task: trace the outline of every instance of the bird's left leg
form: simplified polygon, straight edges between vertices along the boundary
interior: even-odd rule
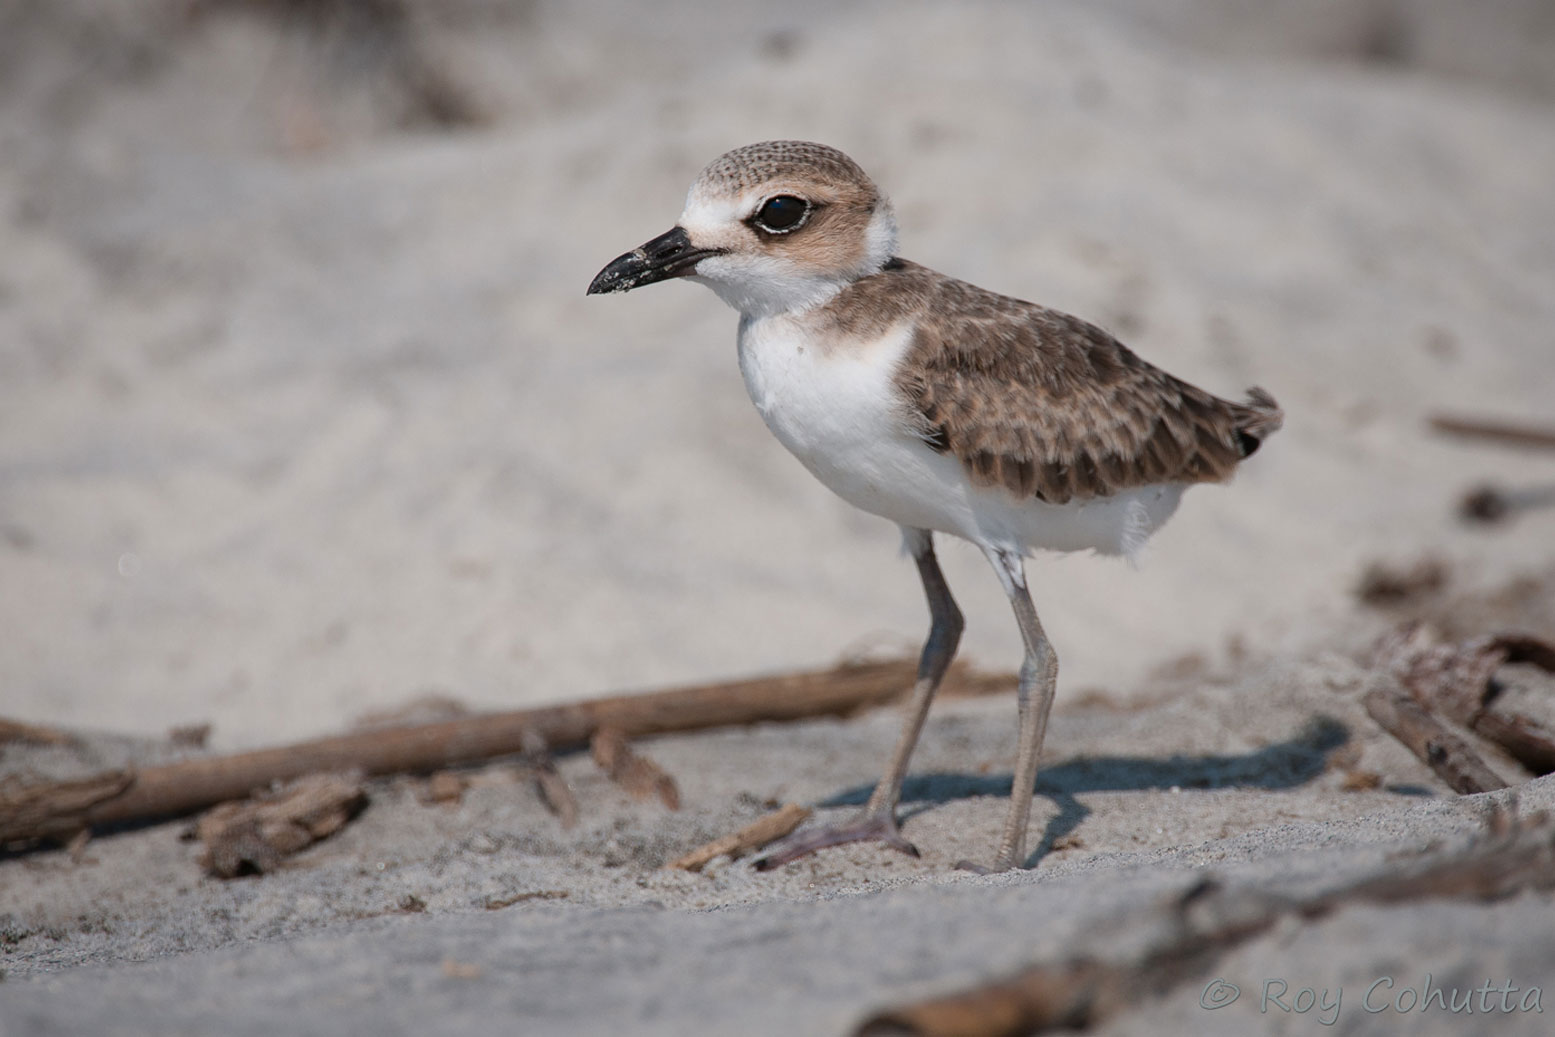
[[[839,825],[801,833],[786,840],[755,862],[757,870],[767,870],[830,846],[859,841],[877,841],[917,857],[917,851],[899,832],[895,814],[911,754],[918,740],[933,697],[953,659],[964,627],[964,619],[952,596],[936,559],[930,531],[903,527],[904,542],[917,564],[931,615],[931,628],[921,654],[918,675],[907,712],[907,719],[887,769],[864,808],[854,818]]]
[[[1058,662],[1056,655],[1042,628],[1027,588],[1022,558],[1018,552],[986,547],[985,552],[1000,579],[1013,608],[1025,649],[1018,687],[1019,743],[1008,812],[992,866],[987,868],[965,863],[961,866],[977,871],[1004,871],[1019,867],[1024,861],[1024,847],[1040,754],[1050,711],[1055,697]]]

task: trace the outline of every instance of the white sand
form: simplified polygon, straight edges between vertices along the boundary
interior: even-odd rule
[[[1207,59],[1083,11],[970,6],[893,15],[844,8],[799,26],[783,59],[751,28],[714,50],[686,14],[595,34],[584,16],[551,11],[480,36],[473,25],[435,37],[490,98],[497,122],[485,132],[372,136],[297,71],[299,47],[257,20],[214,16],[151,48],[158,75],[58,112],[76,68],[48,49],[21,61],[5,112],[3,325],[0,670],[10,715],[153,734],[174,723],[211,720],[221,745],[246,745],[332,730],[363,710],[438,688],[490,707],[829,661],[857,642],[913,645],[926,624],[920,594],[891,527],[835,501],[772,441],[744,397],[732,358],[733,316],[706,291],[684,284],[601,301],[581,292],[599,265],[668,225],[695,170],[729,145],[782,134],[824,139],[852,151],[896,198],[905,254],[945,271],[1102,320],[1154,361],[1221,393],[1263,383],[1287,408],[1288,426],[1231,489],[1195,489],[1140,569],[1086,558],[1036,560],[1032,577],[1070,689],[1100,684],[1123,693],[1164,655],[1220,652],[1230,636],[1269,647],[1299,642],[1316,616],[1337,617],[1361,559],[1431,546],[1468,559],[1492,581],[1549,546],[1548,524],[1531,520],[1491,539],[1453,525],[1453,496],[1474,479],[1550,480],[1555,463],[1430,438],[1420,420],[1437,407],[1548,418],[1555,387],[1550,328],[1555,325],[1555,121],[1547,106],[1386,68]],[[969,615],[968,655],[1009,666],[1019,650],[1004,600],[975,552],[949,550],[950,578]],[[283,151],[285,114],[309,105],[340,126],[338,148],[300,157]],[[549,107],[519,102],[542,86],[557,95]]]
[[[690,949],[662,965],[694,971],[728,959],[782,990],[835,973],[808,1021],[833,1030],[884,998],[1011,968],[1165,882],[1140,868],[1224,861],[1249,882],[1281,875],[1287,853],[1355,863],[1363,843],[1410,845],[1471,824],[1477,807],[1400,794],[1441,788],[1360,714],[1351,650],[1386,624],[1349,595],[1364,561],[1434,552],[1451,561],[1455,593],[1502,586],[1555,560],[1550,510],[1485,531],[1457,523],[1454,502],[1470,484],[1555,485],[1555,457],[1433,437],[1423,420],[1436,410],[1555,420],[1555,52],[1534,4],[1500,0],[1472,21],[1431,0],[1394,5],[1404,34],[1321,0],[1281,8],[1224,1],[1024,5],[561,5],[413,7],[410,38],[488,117],[478,130],[394,125],[409,89],[390,42],[334,47],[243,7],[180,17],[153,6],[78,2],[0,13],[0,715],[153,738],[175,724],[210,720],[220,749],[322,734],[433,689],[490,709],[828,662],[860,646],[915,649],[927,616],[892,527],[835,501],[772,441],[746,400],[733,362],[733,314],[695,285],[588,300],[582,290],[606,260],[667,228],[699,166],[730,146],[783,135],[825,140],[854,154],[897,201],[904,255],[957,276],[1099,320],[1152,360],[1221,394],[1264,384],[1287,409],[1287,424],[1231,487],[1195,489],[1138,569],[1093,558],[1034,559],[1029,572],[1063,667],[1039,870],[983,882],[947,870],[990,844],[1008,772],[1010,702],[947,704],[914,764],[926,806],[907,825],[926,862],[846,849],[770,878],[735,867],[695,881],[655,872],[662,860],[759,812],[763,799],[857,796],[876,776],[896,718],[670,739],[652,748],[688,793],[678,816],[630,805],[581,759],[565,761],[587,814],[579,834],[561,838],[523,785],[494,781],[449,813],[381,788],[369,813],[297,871],[224,887],[200,878],[168,825],[95,842],[81,867],[54,853],[0,861],[0,967],[15,975],[101,964],[0,991],[0,1028],[90,1030],[134,988],[178,998],[253,967],[226,1002],[186,1002],[191,1032],[222,1010],[265,1026],[269,983],[297,991],[333,1033],[407,1019],[444,954],[479,956],[495,1012],[537,1007],[559,1033],[661,1017],[664,1033],[707,1015],[707,1000],[667,1001],[649,977],[589,1015],[586,995],[541,967],[560,960],[605,983],[623,946]],[[1003,670],[1019,658],[1014,624],[980,556],[944,551],[975,662]],[[1489,941],[1533,952],[1549,922],[1543,905],[1451,922],[1465,969]],[[1395,790],[1343,794],[1316,716],[1330,714]],[[1300,946],[1360,948],[1329,971],[1371,969],[1395,929],[1361,943],[1342,918]],[[134,969],[121,963],[336,926],[340,934]],[[385,933],[425,933],[430,974],[372,963]],[[1306,731],[1306,767],[1271,785],[1260,749]],[[478,909],[488,897],[567,889],[567,901],[524,903],[530,930]],[[937,945],[943,951],[849,968],[884,944]],[[3,772],[90,764],[4,750]],[[370,922],[412,894],[444,918]],[[1147,709],[1111,714],[1073,705],[1092,688]],[[481,1020],[432,997],[419,1009],[473,1033]],[[847,901],[848,920],[824,922],[836,893],[905,888]],[[748,1033],[777,1000],[739,1005]],[[91,742],[99,761],[152,749]],[[1029,889],[1029,914],[985,893]],[[813,957],[822,930],[842,958]],[[327,1009],[336,980],[356,991]]]

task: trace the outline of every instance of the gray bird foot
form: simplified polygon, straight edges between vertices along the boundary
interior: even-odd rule
[[[916,847],[901,836],[894,816],[890,813],[864,813],[847,822],[803,833],[785,840],[754,862],[755,869],[759,871],[771,870],[825,848],[854,842],[871,841],[878,842],[916,858],[920,856]]]

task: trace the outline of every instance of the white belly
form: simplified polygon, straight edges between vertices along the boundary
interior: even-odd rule
[[[902,324],[871,342],[819,343],[804,334],[790,318],[781,316],[740,321],[739,364],[750,397],[771,431],[822,483],[854,506],[909,527],[950,533],[982,546],[1025,551],[1039,549],[1133,554],[1176,509],[1182,485],[1149,486],[1102,499],[1059,506],[1016,496],[998,487],[973,487],[958,459],[934,451],[909,427],[906,407],[895,385],[895,373],[911,341],[911,326]]]

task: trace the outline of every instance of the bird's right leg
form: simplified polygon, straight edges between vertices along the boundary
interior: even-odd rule
[[[901,836],[895,816],[910,757],[922,730],[931,702],[955,654],[965,621],[949,590],[934,554],[931,533],[927,530],[903,528],[904,540],[918,567],[931,615],[931,629],[922,651],[917,678],[908,708],[906,723],[884,775],[860,813],[842,824],[801,833],[784,841],[754,863],[758,871],[774,868],[827,847],[860,841],[878,841],[916,857],[918,850]]]

